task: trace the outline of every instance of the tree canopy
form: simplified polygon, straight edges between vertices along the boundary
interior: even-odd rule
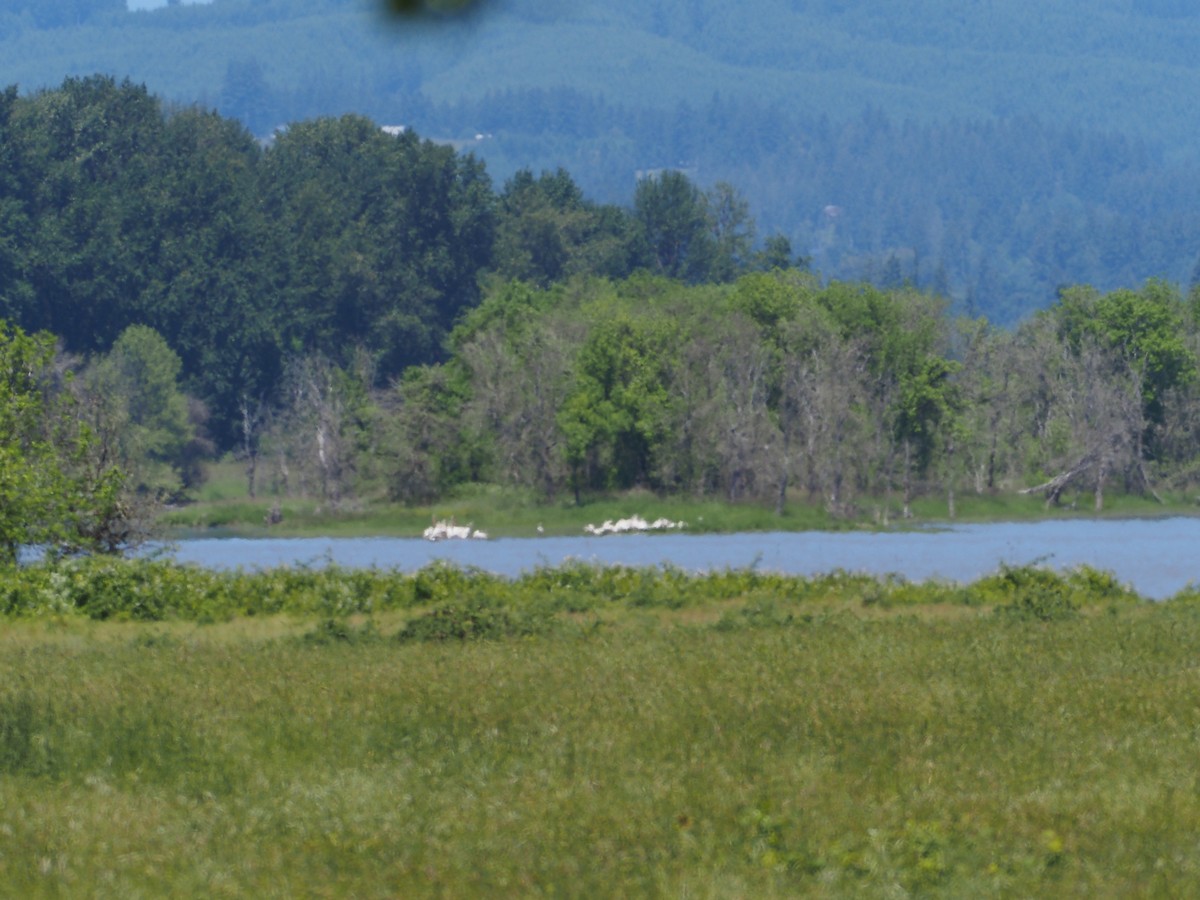
[[[123,475],[119,469],[95,455],[91,432],[79,419],[72,396],[64,387],[65,372],[56,364],[55,337],[45,333],[30,335],[0,320],[0,564],[14,564],[22,547],[40,547],[52,553],[121,549],[137,537],[122,495]]]

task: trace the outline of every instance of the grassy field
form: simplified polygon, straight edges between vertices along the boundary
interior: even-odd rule
[[[1185,896],[1200,890],[1200,744],[1200,604],[1191,593],[1161,604],[1142,603],[1093,571],[1065,577],[1016,569],[962,590],[843,576],[809,581],[734,573],[687,581],[669,573],[595,574],[569,569],[541,572],[512,587],[442,571],[405,578],[373,612],[333,617],[295,611],[321,609],[305,599],[283,614],[226,617],[205,626],[178,614],[156,622],[111,621],[138,611],[49,605],[0,620],[0,892],[10,896],[520,897]],[[63,578],[94,581],[119,600],[128,592],[120,575],[68,569]],[[340,580],[369,595],[375,582],[333,572],[321,590]],[[277,573],[250,587],[268,595]]]
[[[263,495],[249,499],[240,464],[225,462],[210,466],[209,479],[197,493],[194,501],[166,511],[160,521],[169,532],[184,534],[217,530],[245,536],[382,536],[417,537],[434,520],[454,520],[460,524],[470,523],[494,537],[529,537],[537,534],[578,535],[587,523],[598,524],[636,514],[652,520],[662,517],[686,523],[689,533],[827,530],[908,526],[948,521],[946,497],[919,498],[913,505],[911,520],[901,519],[898,499],[863,499],[855,517],[837,518],[801,498],[793,498],[780,517],[772,504],[738,503],[678,496],[660,497],[648,491],[635,491],[612,497],[590,499],[577,507],[569,497],[549,504],[529,492],[491,485],[466,485],[456,495],[429,506],[408,506],[376,499],[348,503],[333,511],[314,500]],[[1165,504],[1145,496],[1109,494],[1103,513],[1094,512],[1091,494],[1065,496],[1062,505],[1048,510],[1041,498],[1014,494],[976,495],[967,492],[956,499],[956,522],[1037,520],[1058,517],[1195,515],[1200,512],[1195,496],[1165,495]],[[276,525],[265,526],[266,515],[277,503],[283,519]]]

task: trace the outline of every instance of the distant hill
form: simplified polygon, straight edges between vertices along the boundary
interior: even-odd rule
[[[31,90],[97,71],[132,78],[173,102],[217,107],[263,135],[289,121],[351,110],[475,148],[499,181],[521,167],[565,166],[599,200],[627,202],[639,169],[682,166],[704,184],[728,179],[746,195],[763,231],[785,232],[827,276],[908,277],[950,293],[966,308],[1008,321],[1050,301],[1059,283],[1088,280],[1105,289],[1154,276],[1188,280],[1200,250],[1195,161],[1200,159],[1200,56],[1200,12],[1177,0],[980,0],[756,0],[752,4],[689,0],[479,0],[478,13],[461,21],[386,22],[376,0],[228,0],[139,11],[113,11],[111,0],[75,0],[82,12],[72,21],[40,21],[28,0],[0,1],[0,82]],[[824,216],[827,205],[846,210],[837,222]]]
[[[462,22],[384,24],[381,0],[232,0],[82,18],[83,24],[39,28],[29,0],[0,2],[0,80],[25,87],[54,86],[66,75],[100,71],[145,82],[155,93],[177,100],[219,102],[230,62],[257,61],[268,89],[293,94],[305,87],[310,96],[294,99],[286,118],[326,111],[322,106],[352,96],[380,118],[404,116],[403,98],[414,92],[432,102],[455,102],[509,89],[567,87],[627,106],[669,107],[679,101],[702,105],[716,92],[803,113],[843,116],[873,105],[900,119],[984,118],[1022,115],[1151,138],[1177,153],[1200,150],[1200,104],[1193,102],[1200,79],[1200,10],[1172,0],[1061,0],[1053,4],[1023,0],[964,3],[951,0],[757,0],[750,4],[702,0],[479,0],[480,13]],[[111,6],[114,0],[92,0],[95,7]]]

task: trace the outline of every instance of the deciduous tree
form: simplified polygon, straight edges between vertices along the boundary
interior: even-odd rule
[[[92,434],[77,416],[72,396],[64,389],[65,372],[55,365],[55,339],[47,333],[31,335],[0,321],[0,564],[13,564],[21,548],[36,545],[55,553],[120,550],[144,538],[143,523],[133,513],[123,493],[123,475],[117,467],[93,454]]]

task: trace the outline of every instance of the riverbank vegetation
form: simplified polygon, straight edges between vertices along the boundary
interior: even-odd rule
[[[659,495],[642,489],[588,498],[579,506],[568,496],[552,504],[532,491],[493,485],[467,487],[427,503],[403,503],[382,498],[350,502],[333,510],[316,498],[278,497],[267,491],[252,499],[246,495],[243,465],[233,461],[212,465],[213,480],[197,491],[197,500],[165,509],[156,519],[159,534],[168,538],[223,535],[245,537],[417,537],[434,521],[452,521],[485,529],[492,538],[583,535],[587,526],[635,515],[670,518],[690,534],[784,531],[832,531],[918,527],[949,522],[945,497],[935,494],[914,499],[911,520],[893,519],[886,523],[867,515],[855,517],[831,516],[822,506],[801,501],[789,503],[781,516],[770,502],[729,502],[725,499]],[[1154,518],[1195,515],[1198,511],[1194,497],[1187,493],[1162,491],[1159,497],[1120,493],[1106,497],[1104,512],[1095,512],[1090,495],[1071,494],[1057,506],[1046,507],[1043,497],[1010,493],[960,495],[956,502],[956,522],[1008,522],[1079,518]]]
[[[95,77],[32,95],[0,94],[5,170],[0,186],[0,313],[12,323],[0,343],[59,342],[30,369],[28,397],[76,409],[79,435],[22,433],[22,452],[53,446],[40,469],[110,472],[107,522],[130,521],[159,502],[190,504],[217,458],[242,466],[242,499],[171,512],[172,524],[354,528],[358,522],[473,514],[499,498],[515,504],[510,534],[548,525],[561,532],[635,513],[720,528],[761,527],[772,509],[781,527],[885,526],[938,506],[946,519],[1038,496],[1050,507],[1107,511],[1114,498],[1145,498],[1191,511],[1200,473],[1199,297],[1160,280],[1111,291],[1065,286],[1050,306],[1010,329],[952,315],[947,298],[920,289],[899,270],[879,285],[824,280],[777,234],[760,241],[747,203],[731,184],[702,190],[682,172],[667,169],[640,180],[628,208],[591,202],[567,172],[519,173],[496,192],[480,160],[356,116],[296,123],[263,148],[235,123],[195,109],[165,109],[142,88]],[[4,536],[10,546],[41,541],[34,529]],[[700,511],[714,501],[733,507],[718,517]]]
[[[1019,518],[1045,514],[1195,511],[1198,307],[1161,281],[1104,295],[1083,287],[1064,291],[1055,305],[1012,331],[948,316],[941,300],[908,288],[885,291],[866,285],[823,284],[806,272],[779,270],[743,275],[728,285],[694,285],[642,274],[622,281],[578,279],[541,289],[519,281],[498,284],[453,329],[447,363],[412,368],[384,391],[351,379],[279,417],[291,430],[267,427],[244,462],[267,495],[306,494],[327,512],[323,527],[353,530],[355,521],[394,521],[453,515],[499,534],[528,534],[539,523],[559,533],[633,512],[682,520],[702,529],[884,527],[914,518]],[[222,490],[207,504],[171,513],[173,525],[257,527],[265,502],[248,506],[248,490],[231,488],[226,466]],[[315,523],[309,512],[294,507],[280,517],[303,529]]]
[[[885,523],[910,517],[918,498],[939,498],[944,517],[955,518],[963,497],[1037,496],[1047,505],[1103,510],[1112,492],[1165,500],[1168,491],[1185,496],[1193,489],[1197,327],[1193,307],[1162,282],[1103,295],[1085,288],[1066,290],[1053,307],[1011,332],[949,318],[939,299],[906,288],[885,292],[865,285],[823,284],[801,271],[746,274],[729,286],[691,286],[653,278],[575,282],[542,290],[513,282],[499,289],[463,318],[451,337],[453,357],[441,366],[412,369],[375,406],[377,430],[348,428],[343,442],[378,446],[373,469],[394,499],[427,504],[472,483],[496,483],[533,492],[551,504],[641,489],[661,497],[708,498],[770,505],[782,516],[793,502],[817,508],[830,519]]]
[[[440,567],[408,575],[320,570],[218,575],[160,563],[92,560],[17,572],[0,630],[0,878],[22,897],[109,890],[122,894],[353,894],[357,896],[679,895],[860,896],[902,891],[928,895],[1187,894],[1200,882],[1193,842],[1200,814],[1194,781],[1196,610],[1194,591],[1159,604],[1144,603],[1100,573],[1008,569],[970,586],[917,585],[845,575],[803,580],[745,571],[693,577],[676,572],[571,567],[537,572],[512,582]],[[14,583],[31,599],[18,611]]]
[[[1035,567],[1003,568],[995,575],[970,585],[934,582],[917,585],[904,580],[841,572],[810,578],[742,569],[694,575],[672,567],[645,569],[577,563],[537,569],[513,579],[439,563],[412,573],[305,566],[264,571],[216,571],[162,560],[79,557],[8,569],[0,589],[0,616],[213,622],[239,617],[284,614],[335,617],[394,612],[434,606],[436,615],[469,618],[468,609],[494,609],[500,614],[538,620],[549,629],[559,617],[637,609],[675,610],[747,600],[795,603],[836,601],[884,608],[936,604],[981,607],[1037,601],[1066,614],[1103,604],[1135,605],[1141,598],[1108,575],[1085,567],[1062,575]],[[1185,601],[1194,593],[1187,589],[1176,600]]]

